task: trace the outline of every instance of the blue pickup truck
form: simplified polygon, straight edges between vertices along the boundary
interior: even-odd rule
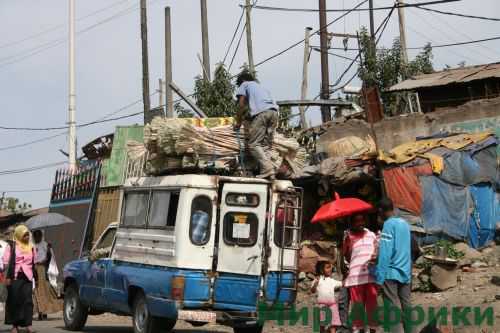
[[[108,227],[87,256],[69,263],[64,267],[64,321],[67,329],[73,331],[83,330],[88,316],[108,312],[132,317],[134,333],[169,332],[179,319],[197,326],[216,323],[233,327],[235,333],[259,333],[264,328],[259,320],[258,307],[259,303],[292,305],[295,301],[297,284],[298,248],[300,241],[302,191],[287,181],[269,181],[251,178],[197,175],[132,178],[127,181],[121,196],[119,222]]]

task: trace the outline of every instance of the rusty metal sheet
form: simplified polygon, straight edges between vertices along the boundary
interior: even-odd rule
[[[456,83],[462,83],[490,78],[500,78],[500,63],[494,63],[490,64],[474,66],[470,66],[462,68],[451,69],[428,74],[419,75],[399,83],[389,88],[389,91],[393,92],[440,86],[443,86]]]

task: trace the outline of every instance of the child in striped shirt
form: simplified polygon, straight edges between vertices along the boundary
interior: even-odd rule
[[[367,317],[370,332],[376,332],[376,321],[373,316],[377,307],[377,297],[378,289],[375,283],[374,277],[371,272],[370,267],[375,260],[377,244],[377,238],[375,234],[364,227],[366,222],[365,215],[357,214],[351,220],[350,227],[345,236],[343,244],[343,255],[348,264],[348,273],[343,285],[349,289],[350,300],[352,307],[351,312],[354,311],[364,310]],[[353,320],[353,328],[354,332],[358,332],[364,329],[366,323],[361,320]]]

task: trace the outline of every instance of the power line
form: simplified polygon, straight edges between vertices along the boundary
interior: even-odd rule
[[[5,62],[0,64],[0,68],[17,63],[50,49],[63,44],[67,41],[67,36],[59,39],[53,40],[26,50],[16,54],[8,56],[0,60],[1,61],[5,61],[14,58],[13,60]],[[77,32],[77,35],[87,32],[101,25],[109,22],[115,19],[126,15],[133,12],[139,8],[137,5],[133,5],[117,13],[112,16],[98,22],[88,27]],[[151,0],[152,3],[158,0]]]
[[[29,40],[34,39],[41,36],[46,34],[60,29],[66,26],[66,24],[60,24],[41,31],[23,38],[19,40],[10,42],[0,45],[0,49],[9,47],[17,45]],[[105,11],[109,9],[117,6],[125,2],[127,2],[130,0],[122,0],[115,3],[97,10],[88,14],[77,19],[77,22]]]
[[[355,59],[353,58],[344,56],[330,52],[327,52],[328,54],[345,60],[354,61]],[[312,47],[312,48],[314,51],[321,52],[321,49],[317,47]]]
[[[231,60],[230,64],[228,68],[228,70],[229,72],[231,68],[236,56],[240,46],[242,39],[243,36],[245,32],[246,26],[246,22],[242,30],[237,44]]]
[[[367,0],[363,0],[363,1],[359,3],[354,7],[350,9],[346,12],[337,18],[327,24],[323,27],[321,27],[311,34],[312,35],[316,34],[323,29],[325,29],[329,26],[335,23],[352,12],[356,9],[360,7],[367,2],[369,1]],[[255,67],[256,67],[277,57],[287,52],[292,49],[301,44],[306,40],[304,38],[281,51],[267,58],[256,64],[255,63]]]
[[[55,162],[31,167],[20,169],[4,170],[0,171],[0,176],[7,175],[17,174],[22,173],[31,172],[40,170],[54,167],[65,164],[66,162],[64,161],[60,161],[62,162]]]
[[[0,147],[0,151],[4,151],[14,149],[23,147],[39,143],[47,141],[67,134],[67,132],[63,132],[65,133],[61,133],[54,135],[42,138],[24,143],[20,144],[12,145],[13,146]]]
[[[284,7],[262,6],[253,6],[253,8],[264,10],[280,11],[295,12],[319,12],[319,9],[301,8],[288,8]],[[416,4],[405,4],[397,5],[397,8],[416,7],[426,5],[432,5],[453,2],[462,1],[460,0],[441,0],[439,1],[432,1],[424,2]],[[324,10],[327,12],[340,12],[365,11],[369,11],[369,8],[357,8],[352,10],[344,9],[330,9]],[[373,10],[389,10],[393,8],[393,6],[388,6],[386,7],[381,7],[373,8]],[[244,5],[240,5],[240,7],[244,7]]]
[[[225,63],[228,55],[232,46],[238,31],[242,21],[245,11],[244,7],[243,9],[239,19],[234,32],[231,40],[226,51],[223,61],[223,63]]]
[[[52,188],[45,188],[43,189],[35,189],[17,190],[0,190],[0,192],[11,193],[24,193],[41,192],[47,192],[52,191]]]
[[[417,4],[415,7],[419,9],[431,12],[439,13],[439,14],[455,16],[459,17],[476,19],[492,21],[496,21],[496,22],[500,21],[500,18],[493,18],[489,17],[479,16],[464,14],[453,12],[443,11],[424,7],[420,7],[424,4]]]

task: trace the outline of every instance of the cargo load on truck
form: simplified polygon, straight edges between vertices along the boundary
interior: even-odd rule
[[[220,173],[235,175],[251,175],[257,168],[257,164],[249,153],[244,127],[238,132],[233,130],[233,118],[209,118],[203,119],[185,118],[166,119],[158,117],[144,127],[144,144],[131,141],[127,142],[128,157],[129,161],[145,162],[144,166],[146,174],[151,175],[169,174],[175,172],[212,169]],[[281,175],[287,178],[293,178],[300,177],[306,160],[306,152],[294,138],[288,138],[276,132],[271,150],[272,161],[275,167]]]

